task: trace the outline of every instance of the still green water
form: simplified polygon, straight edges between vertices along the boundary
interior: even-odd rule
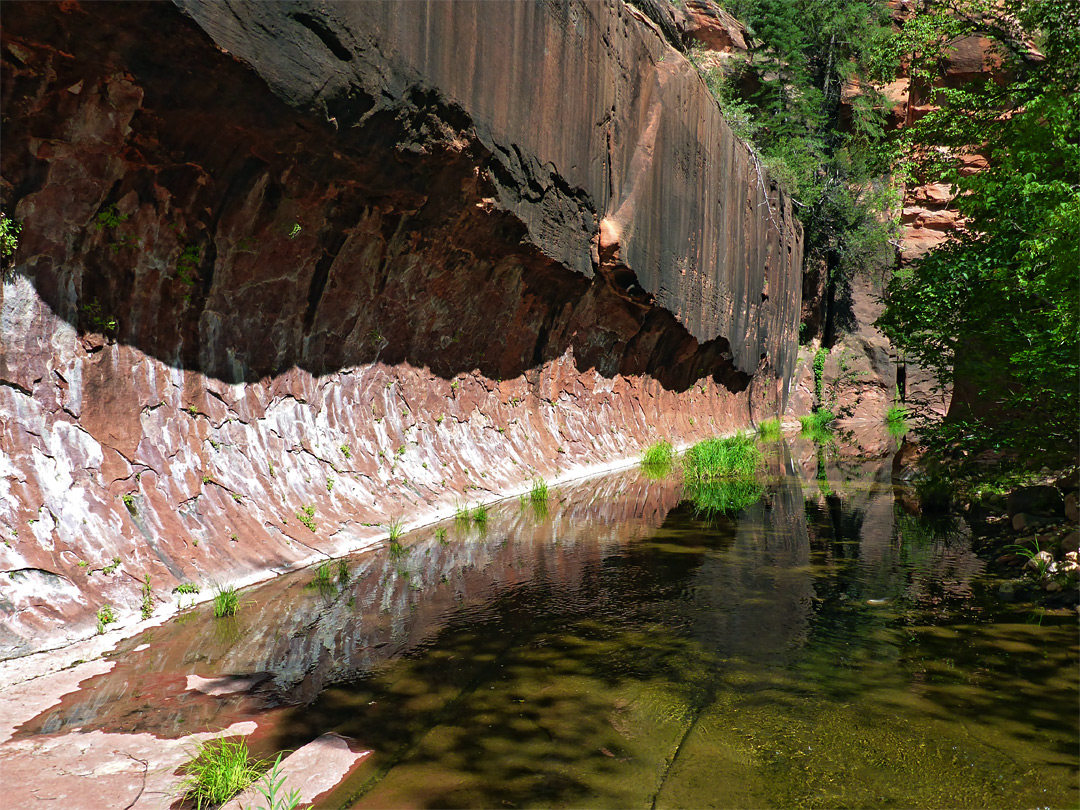
[[[486,528],[449,524],[445,543],[430,528],[413,533],[404,556],[370,553],[350,560],[348,582],[313,590],[310,571],[277,580],[246,595],[258,605],[231,623],[215,622],[201,609],[145,638],[132,639],[117,670],[82,691],[80,700],[45,717],[43,731],[75,724],[174,733],[225,723],[243,710],[266,726],[254,742],[264,753],[297,747],[330,730],[356,739],[373,754],[319,807],[629,807],[998,808],[1078,806],[1078,659],[1076,611],[1048,613],[998,603],[960,522],[931,525],[906,514],[888,476],[889,463],[829,463],[805,477],[784,451],[761,500],[731,516],[702,516],[682,499],[678,479],[649,480],[635,471],[559,489],[545,512],[510,501],[493,509]],[[270,677],[256,705],[180,695],[132,708],[130,684],[185,675],[255,674]]]

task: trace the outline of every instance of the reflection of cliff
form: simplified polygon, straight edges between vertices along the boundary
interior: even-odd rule
[[[8,541],[0,550],[0,604],[6,615],[1,655],[86,632],[100,603],[135,612],[145,574],[158,595],[181,583],[249,575],[370,543],[384,524],[575,467],[625,457],[659,437],[685,441],[745,424],[753,413],[774,411],[786,395],[800,296],[801,234],[784,195],[754,170],[693,68],[638,11],[622,3],[254,3],[4,4],[2,207],[23,224],[14,281],[2,288],[0,374],[0,521]],[[296,517],[305,506],[315,509],[313,533]]]

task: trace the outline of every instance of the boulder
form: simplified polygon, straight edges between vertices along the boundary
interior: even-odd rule
[[[1075,553],[1080,551],[1080,530],[1072,530],[1061,542],[1061,550],[1063,554],[1067,556],[1071,553]]]
[[[1067,520],[1073,523],[1080,521],[1080,512],[1078,512],[1077,492],[1071,492],[1064,498],[1064,511]]]
[[[1050,517],[1038,515],[1033,515],[1025,512],[1021,512],[1012,516],[1012,526],[1015,531],[1023,531],[1027,529],[1044,525],[1053,522]]]
[[[1010,492],[1007,501],[1007,508],[1009,516],[1014,516],[1020,513],[1027,513],[1035,515],[1063,515],[1063,499],[1060,491],[1054,487],[1046,485],[1025,487]]]

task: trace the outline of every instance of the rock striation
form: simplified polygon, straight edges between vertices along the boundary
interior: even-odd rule
[[[0,291],[0,607],[0,657],[20,654],[93,632],[101,606],[113,605],[121,619],[174,605],[177,584],[241,581],[377,543],[393,520],[413,522],[514,488],[537,476],[555,477],[632,455],[660,437],[682,443],[738,427],[782,409],[794,364],[801,291],[802,234],[787,200],[729,129],[696,71],[651,19],[623,2],[199,3],[6,3],[2,31],[2,209],[23,225],[13,270]]]

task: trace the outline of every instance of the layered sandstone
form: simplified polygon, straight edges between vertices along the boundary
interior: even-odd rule
[[[380,541],[392,520],[414,521],[548,477],[628,457],[660,437],[680,443],[740,426],[781,409],[792,370],[800,299],[801,234],[787,201],[734,138],[696,72],[651,19],[618,0],[559,4],[509,2],[4,4],[2,208],[24,224],[14,271],[0,292],[0,567],[1,655],[13,655],[92,631],[99,606],[116,605],[122,618],[137,615],[148,575],[152,608],[164,610],[175,585],[249,579]]]

